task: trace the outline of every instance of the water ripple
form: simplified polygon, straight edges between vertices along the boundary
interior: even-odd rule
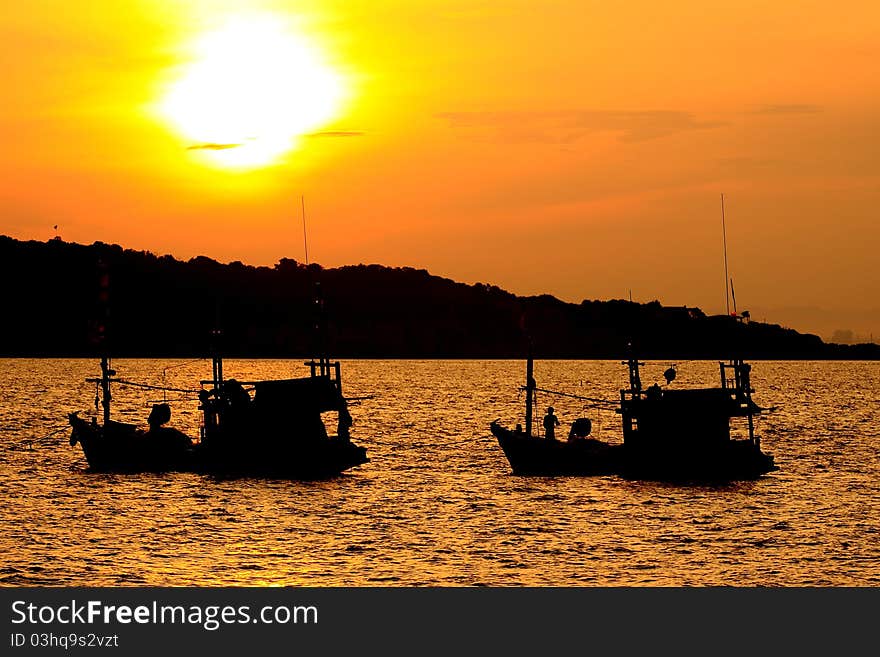
[[[488,586],[525,585],[877,585],[880,580],[880,364],[757,362],[752,369],[758,403],[780,409],[759,421],[764,448],[774,454],[782,470],[756,482],[697,487],[596,478],[522,478],[512,476],[500,450],[488,435],[488,421],[498,418],[510,424],[520,420],[522,363],[510,361],[353,361],[342,364],[349,396],[376,396],[354,407],[354,438],[368,448],[371,462],[332,481],[225,480],[192,474],[110,475],[89,473],[79,450],[69,447],[64,426],[67,413],[87,407],[95,388],[82,380],[96,372],[90,360],[0,359],[11,402],[0,407],[0,465],[6,490],[2,518],[0,585],[21,585],[328,585]],[[538,362],[535,373],[543,387],[614,399],[625,373],[617,362]],[[618,417],[565,398],[552,400],[563,420],[589,415],[600,438],[619,441]],[[291,376],[298,364],[285,361],[226,361],[227,374],[241,379]],[[118,360],[114,366],[129,379],[161,384],[161,370],[175,361]],[[142,422],[155,399],[120,389],[115,396],[117,417]],[[678,367],[683,385],[714,383],[718,363],[690,362]],[[198,417],[195,403],[174,405],[173,424],[196,436]],[[186,387],[209,374],[189,368],[168,369],[168,386]],[[642,378],[660,377],[668,363],[648,363]]]

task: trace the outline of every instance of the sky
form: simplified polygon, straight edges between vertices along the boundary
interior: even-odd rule
[[[302,196],[305,208],[310,260],[328,266],[363,263],[418,267],[459,281],[492,283],[519,294],[551,293],[565,300],[628,298],[726,311],[720,198],[723,192],[729,266],[738,308],[759,319],[830,337],[835,330],[850,330],[855,338],[880,340],[880,226],[880,2],[633,1],[616,3],[584,0],[302,0],[298,1],[36,0],[7,6],[0,20],[0,57],[6,85],[0,115],[0,233],[23,239],[111,242],[154,253],[271,265],[284,257],[304,260]]]

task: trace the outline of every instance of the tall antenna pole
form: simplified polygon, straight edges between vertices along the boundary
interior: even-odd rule
[[[737,308],[735,294],[734,283],[732,277],[730,280],[730,290],[732,299],[733,307],[733,313],[735,317],[737,314]]]
[[[309,265],[308,243],[307,239],[306,220],[304,202],[304,195],[301,196],[302,219],[304,244],[305,260],[305,264]]]
[[[726,231],[724,205],[724,195],[722,192],[721,197],[722,231],[723,235],[724,264],[725,270],[725,292],[726,310],[728,317],[730,314],[730,294],[729,287],[728,264],[726,237]]]
[[[526,387],[525,385],[526,399],[525,433],[526,437],[531,437],[532,433],[534,392],[536,386],[534,378],[534,364],[531,339],[529,341],[527,358]]]

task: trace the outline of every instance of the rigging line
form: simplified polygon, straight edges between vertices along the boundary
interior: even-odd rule
[[[206,361],[209,359],[205,358],[197,358],[180,363],[164,367],[163,369],[163,373],[172,370],[196,363]]]
[[[588,397],[566,393],[540,388],[534,388],[534,390],[555,395],[593,402],[597,404],[604,404],[610,406],[616,407],[618,403],[604,399]]]
[[[36,444],[42,444],[46,443],[57,434],[70,428],[69,425],[64,425],[45,435],[37,438],[28,438],[20,439],[18,442],[8,445],[8,449],[13,451],[27,449],[31,449]]]
[[[44,440],[53,436],[63,431],[70,429],[70,424],[66,425],[60,426],[53,431],[40,438],[34,439],[30,440]]]
[[[168,398],[164,396],[162,400],[146,400],[145,404],[155,404],[173,402],[180,402],[193,400],[189,392],[181,395],[177,397]]]
[[[112,382],[121,385],[125,385],[144,389],[177,392],[189,394],[198,394],[199,390],[191,389],[184,389],[164,386],[160,386],[125,380],[119,379],[113,379]]]
[[[206,360],[206,358],[197,358],[199,359],[194,359],[181,363],[175,365],[167,366],[162,369],[162,380],[163,386],[165,386],[167,371],[174,370],[193,364]],[[168,401],[164,393],[168,391],[167,387],[163,392],[163,403]]]

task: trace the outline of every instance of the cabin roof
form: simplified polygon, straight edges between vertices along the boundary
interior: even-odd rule
[[[269,407],[276,407],[280,410],[308,410],[320,412],[338,410],[343,406],[344,400],[334,381],[326,377],[303,377],[303,378],[254,382],[254,402],[256,406],[265,409]]]

